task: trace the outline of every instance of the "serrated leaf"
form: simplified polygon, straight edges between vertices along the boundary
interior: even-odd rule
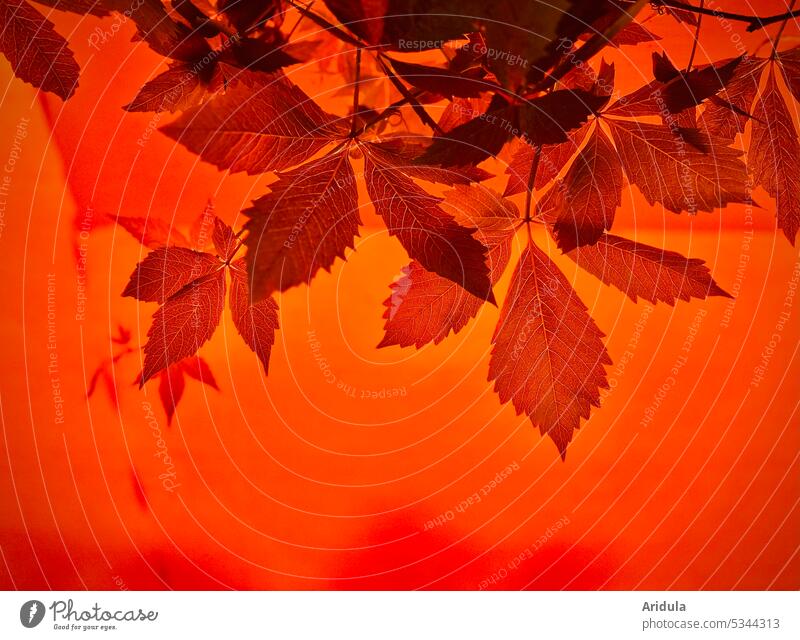
[[[111,218],[145,247],[155,249],[171,245],[189,248],[189,243],[185,236],[172,225],[160,219],[152,217],[147,218],[126,216],[119,216]]]
[[[254,299],[259,300],[276,291],[283,291],[299,284],[310,282],[320,268],[329,270],[337,258],[344,258],[346,249],[353,247],[361,222],[359,214],[356,180],[346,152],[337,152],[278,175],[278,181],[270,185],[270,193],[254,201],[253,206],[243,212],[251,218],[245,226],[248,233],[246,240],[248,270],[251,275]]]
[[[567,253],[579,266],[599,279],[607,285],[614,286],[636,302],[640,297],[654,304],[659,300],[673,306],[677,300],[702,299],[711,296],[730,297],[712,278],[708,268],[702,260],[687,258],[675,252],[654,247],[605,233],[594,245],[579,247]]]
[[[717,143],[712,139],[694,130],[674,130],[667,126],[638,122],[628,122],[605,118],[611,130],[627,179],[637,186],[650,204],[659,203],[674,213],[705,211],[724,206],[730,202],[746,202],[749,198],[746,167],[740,159],[741,152]]]
[[[396,168],[386,164],[384,159],[369,152],[369,147],[365,145],[365,177],[368,192],[377,212],[384,220],[390,234],[397,237],[412,259],[419,261],[423,267],[458,284],[478,297],[493,301],[488,269],[485,263],[486,249],[473,235],[474,230],[458,225],[452,216],[444,212],[439,205],[441,199],[427,193]]]
[[[248,277],[244,261],[238,261],[231,270],[231,287],[229,303],[234,324],[243,340],[256,355],[263,365],[265,376],[268,372],[270,355],[275,333],[279,329],[278,307],[274,300],[269,297],[254,303],[251,299],[248,283]]]
[[[187,375],[219,391],[219,389],[210,368],[200,356],[187,358],[159,372],[159,397],[167,417],[167,425],[171,424],[172,418],[185,390],[185,376]]]
[[[733,78],[718,95],[719,100],[708,102],[702,114],[702,124],[706,133],[719,139],[732,141],[738,134],[743,133],[752,111],[751,107],[757,92],[765,61],[761,59],[752,57],[743,59],[739,65]]]
[[[750,146],[747,158],[749,170],[756,185],[761,185],[776,201],[776,213],[778,226],[793,245],[800,225],[800,144],[793,120],[777,84],[774,70],[769,70],[766,86],[754,108],[754,118]]]
[[[391,285],[392,293],[384,303],[385,335],[378,347],[396,345],[404,347],[414,345],[419,348],[430,342],[437,344],[446,338],[450,332],[457,333],[478,313],[484,301],[450,280],[427,270],[416,261],[412,261],[403,271],[402,277]],[[441,208],[451,213],[460,224],[477,226],[476,235],[488,249],[487,255],[491,284],[497,283],[509,260],[511,240],[515,231],[514,222],[519,218],[519,212],[515,206],[495,192],[479,185],[459,186],[446,194]]]
[[[604,366],[612,363],[601,340],[603,336],[566,278],[545,253],[534,244],[530,244],[521,256],[513,277],[494,336],[489,375],[502,402],[511,401],[517,412],[527,414],[534,425],[554,441],[562,457],[582,418],[588,418],[592,406],[599,406],[600,390],[608,387]]]
[[[131,275],[122,295],[134,297],[142,301],[163,303],[171,296],[193,281],[221,268],[222,264],[218,258],[212,254],[196,251],[182,247],[172,246],[158,248],[147,255],[143,261],[139,263]]]
[[[219,323],[225,299],[226,281],[225,270],[220,270],[195,280],[164,302],[154,315],[152,324],[148,332],[148,341],[144,347],[144,364],[140,379],[140,386],[162,370],[179,361],[195,354],[200,347],[210,339]]]
[[[654,53],[654,72],[656,79],[638,90],[622,98],[604,112],[608,115],[633,117],[648,115],[678,114],[699,104],[717,94],[727,86],[738,74],[738,69],[743,59],[741,57],[699,67],[690,71],[677,71],[662,54]]]
[[[612,225],[616,209],[620,206],[623,183],[622,169],[614,146],[599,126],[595,126],[594,131],[562,180],[554,184],[539,204],[539,210],[544,220],[552,224],[559,248],[563,251],[569,251],[575,247],[596,242]]]
[[[183,113],[179,118],[161,129],[166,135],[179,142],[208,162],[233,172],[245,171],[251,175],[274,170],[283,170],[306,161],[332,141],[347,134],[333,117],[322,110],[298,87],[280,75],[269,76],[249,74],[245,79],[237,82],[227,92]]]
[[[222,83],[221,78],[215,78],[216,70],[214,66],[210,67],[206,72],[198,72],[194,70],[194,66],[188,63],[178,62],[145,84],[130,103],[123,107],[126,111],[137,112],[156,112],[167,111],[171,113],[184,110],[201,104],[209,98],[211,92],[221,87]]]
[[[23,0],[0,0],[0,49],[9,61],[14,72],[17,77],[33,86],[52,93],[65,100],[72,96],[77,86],[80,69],[65,39],[56,32],[51,22]]]
[[[212,242],[219,258],[225,262],[229,261],[238,247],[238,241],[231,227],[224,222],[219,217],[214,217],[214,226],[212,234]]]

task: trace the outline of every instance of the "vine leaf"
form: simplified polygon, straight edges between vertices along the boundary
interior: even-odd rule
[[[223,75],[216,64],[197,70],[193,64],[182,62],[175,62],[165,71],[143,85],[132,101],[123,107],[126,111],[137,112],[156,112],[167,111],[171,113],[184,110],[201,104],[210,97],[210,94],[222,88],[224,82]]]
[[[202,105],[187,110],[173,122],[160,128],[166,135],[184,145],[192,152],[221,169],[228,169],[234,172],[245,171],[250,174],[258,174],[273,170],[284,170],[308,160],[333,140],[347,135],[347,130],[335,117],[325,112],[299,88],[280,74],[267,75],[243,72],[241,80],[236,81],[228,91],[213,98]]]
[[[800,226],[800,145],[792,118],[777,84],[774,69],[768,72],[767,84],[755,106],[751,140],[748,155],[748,167],[753,177],[755,184],[760,185],[776,200],[776,212],[778,225],[793,246]]]
[[[140,386],[156,375],[195,355],[199,348],[211,338],[220,320],[226,296],[226,270],[231,272],[231,294],[230,305],[235,326],[245,342],[256,354],[267,371],[271,345],[278,326],[277,305],[269,298],[253,303],[243,259],[231,263],[240,245],[231,228],[216,216],[204,214],[200,217],[204,221],[209,218],[214,223],[211,238],[218,255],[177,246],[162,246],[149,253],[134,271],[122,294],[143,300],[157,302],[161,305],[154,315],[144,350],[144,366],[138,380]],[[171,371],[161,383],[171,385],[173,397],[172,409],[164,402],[169,417],[182,392],[182,381],[176,380],[177,373]],[[201,363],[188,369],[191,363],[184,366],[183,371],[192,377],[214,379],[205,375]],[[138,222],[132,227],[136,232],[141,226]]]
[[[395,166],[408,176],[429,182],[445,184],[451,186],[458,184],[468,184],[472,182],[481,182],[492,177],[492,174],[478,167],[470,165],[443,167],[432,165],[425,163],[425,154],[431,142],[429,138],[410,136],[394,137],[388,136],[379,142],[371,142],[370,149],[373,154],[384,159],[384,161]]]
[[[274,342],[274,336],[279,327],[278,306],[272,298],[266,298],[257,302],[253,303],[248,286],[248,277],[245,262],[241,260],[231,266],[231,286],[229,302],[234,324],[243,340],[256,355],[263,365],[265,376],[268,372],[271,349]]]
[[[569,251],[578,246],[595,243],[612,225],[616,209],[620,205],[623,183],[622,169],[613,144],[599,126],[595,126],[586,144],[571,165],[563,180],[554,184],[538,206],[543,219],[552,224],[558,247],[564,251]]]
[[[119,400],[115,382],[115,378],[113,369],[114,365],[127,355],[135,352],[129,345],[131,337],[131,331],[122,325],[118,325],[117,330],[117,334],[110,336],[111,343],[121,347],[116,353],[109,357],[102,360],[93,373],[87,386],[86,391],[87,398],[91,398],[97,389],[98,382],[102,381],[106,390],[108,397],[116,409],[119,405]]]
[[[800,47],[795,47],[779,54],[778,60],[782,69],[787,85],[796,100],[800,102]]]
[[[692,214],[700,210],[709,212],[730,202],[747,202],[749,198],[747,186],[747,170],[740,158],[741,152],[718,143],[711,138],[692,129],[680,129],[676,131],[665,125],[623,121],[607,118],[623,168],[629,182],[637,186],[650,204],[661,202],[665,208],[676,213],[687,211]]]
[[[625,116],[638,116],[664,114],[665,108],[669,114],[678,114],[716,95],[732,81],[743,59],[740,57],[714,64],[705,65],[689,71],[679,71],[665,55],[656,52],[652,54],[655,79],[643,87],[622,98],[606,110],[606,115]]]
[[[238,240],[230,227],[219,218],[214,216],[214,227],[212,233],[212,242],[219,258],[226,263],[229,262],[238,249]]]
[[[602,334],[564,275],[542,250],[531,242],[524,251],[515,270],[493,339],[489,376],[502,402],[511,401],[518,414],[526,413],[534,425],[553,440],[563,458],[575,430],[579,428],[581,418],[588,418],[591,406],[599,406],[600,389],[609,388],[604,366],[612,363],[602,342]]]
[[[270,185],[270,193],[257,199],[244,214],[250,218],[245,226],[248,233],[246,240],[248,270],[252,279],[254,299],[259,300],[276,291],[284,291],[293,286],[311,281],[320,268],[330,270],[337,257],[344,259],[346,249],[353,248],[361,221],[359,216],[356,180],[346,151],[331,154],[287,172],[278,174],[278,181]]]
[[[152,324],[148,332],[148,341],[144,347],[144,363],[140,383],[140,387],[157,373],[173,364],[196,353],[200,347],[211,338],[220,320],[224,304],[226,289],[225,271],[220,269],[193,281],[166,300],[154,315]]]
[[[702,115],[703,127],[709,135],[724,140],[733,141],[737,134],[743,133],[746,124],[750,118],[751,108],[758,89],[760,79],[766,60],[751,57],[742,60],[737,67],[736,73],[733,78],[719,95],[720,100],[712,101],[706,105]]]
[[[144,246],[153,249],[174,245],[188,248],[190,244],[183,234],[173,226],[160,219],[153,217],[109,216],[113,220]]]
[[[526,101],[519,109],[520,128],[526,141],[533,145],[541,145],[562,143],[568,141],[568,133],[586,122],[590,115],[597,112],[609,101],[610,95],[582,89],[558,90]],[[608,66],[613,75],[613,66]]]
[[[72,96],[77,86],[80,69],[65,39],[56,32],[52,23],[24,0],[0,0],[0,49],[10,63],[15,75],[22,80],[44,91],[51,92],[65,100]]]
[[[446,131],[446,135],[435,137],[432,143],[420,160],[424,164],[452,167],[478,164],[489,157],[498,155],[505,145],[518,129],[517,114],[501,95],[494,94],[485,112],[474,113],[470,108],[469,114],[470,118]]]
[[[377,212],[383,219],[390,234],[397,237],[411,258],[418,261],[426,269],[454,282],[478,297],[494,302],[486,259],[486,249],[473,235],[475,229],[461,226],[439,206],[441,198],[428,194],[403,173],[400,167],[388,163],[385,155],[372,152],[370,144],[363,145],[365,152],[365,177],[368,192]]]
[[[686,258],[678,253],[654,247],[605,233],[595,244],[579,247],[566,254],[579,266],[605,283],[620,290],[635,302],[640,297],[654,304],[659,300],[673,306],[677,300],[701,299],[711,296],[731,297],[712,278],[708,268],[702,260]]]
[[[489,157],[498,155],[508,141],[515,135],[531,145],[544,145],[568,142],[570,132],[579,127],[608,102],[610,96],[578,88],[557,91],[528,99],[521,105],[511,106],[500,94],[495,94],[486,112],[452,128],[443,136],[436,137],[421,159],[425,163],[449,167],[467,164],[477,164]]]
[[[483,299],[475,296],[454,282],[426,269],[416,260],[404,267],[402,277],[390,285],[392,293],[384,303],[385,335],[378,347],[397,345],[403,347],[414,345],[419,348],[430,342],[438,344],[452,332],[457,333],[476,315],[484,303]],[[451,211],[458,224],[477,226],[476,236],[488,248],[487,257],[492,286],[498,281],[506,267],[510,256],[511,243],[515,230],[514,222],[520,217],[517,207],[493,191],[479,185],[464,186],[459,184],[454,190],[447,192],[441,206],[447,213]]]
[[[139,263],[132,274],[122,295],[136,298],[142,301],[163,303],[174,294],[192,282],[217,270],[222,266],[220,260],[214,255],[181,247],[161,247],[148,254],[143,261]]]
[[[191,62],[201,59],[212,50],[204,38],[197,32],[171,18],[161,0],[138,0],[134,11],[130,0],[99,0],[98,5],[126,16],[136,25],[138,38],[145,41],[156,53],[175,60]]]
[[[567,141],[558,144],[542,146],[536,174],[534,181],[534,189],[541,189],[557,176],[579,149],[589,130],[589,126],[583,126],[570,133]],[[507,197],[526,191],[531,166],[536,154],[535,148],[527,144],[522,144],[513,156],[505,172],[509,177],[503,196]]]

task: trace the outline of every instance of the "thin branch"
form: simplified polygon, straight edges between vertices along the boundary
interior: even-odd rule
[[[379,54],[378,61],[386,75],[411,106],[421,121],[432,129],[439,135],[443,135],[444,133],[438,124],[427,112],[414,94],[407,88],[386,63],[384,57]]]
[[[703,14],[699,14],[694,39],[688,63],[686,68],[686,72],[691,71],[692,66],[695,56],[698,45],[699,39],[702,23],[703,18]],[[699,8],[704,8],[705,0],[701,0]]]
[[[300,25],[302,21],[306,16],[307,14],[303,12],[300,12],[300,16],[292,28],[286,36],[286,40],[288,41]],[[307,11],[310,11],[314,4],[315,4],[316,0],[312,0],[307,7]],[[265,7],[265,13],[267,10]]]
[[[679,9],[699,14],[735,21],[748,23],[747,31],[754,31],[759,28],[796,17],[800,16],[800,10],[792,10],[779,14],[764,17],[741,14],[702,7],[700,7],[677,0],[653,0],[653,5]]]
[[[361,69],[361,59],[362,51],[360,46],[356,50],[356,63],[355,82],[353,100],[353,108],[351,124],[350,137],[354,138],[357,128],[357,115],[359,111],[359,93]]]
[[[356,38],[348,34],[340,28],[335,26],[320,15],[310,11],[310,8],[301,5],[294,0],[287,0],[291,5],[322,28],[341,40],[356,47],[362,47],[366,45]]]

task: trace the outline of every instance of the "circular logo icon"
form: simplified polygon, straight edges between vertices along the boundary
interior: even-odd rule
[[[20,610],[20,620],[23,626],[27,628],[31,628],[35,627],[43,620],[45,613],[45,606],[41,601],[35,600],[31,600],[24,603]]]

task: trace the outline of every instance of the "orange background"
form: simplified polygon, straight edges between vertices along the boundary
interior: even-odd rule
[[[617,363],[643,319],[643,334],[624,368],[609,367],[613,388],[577,435],[562,463],[553,444],[498,400],[486,380],[490,339],[499,311],[489,306],[458,335],[420,350],[375,349],[382,336],[382,302],[407,258],[397,242],[386,235],[362,192],[362,235],[348,261],[280,297],[281,324],[267,379],[236,333],[227,312],[213,340],[200,351],[215,373],[220,393],[191,380],[170,428],[158,403],[155,382],[140,393],[132,383],[140,368],[139,355],[122,359],[115,368],[119,409],[101,392],[87,401],[86,384],[95,368],[117,348],[109,340],[119,322],[133,330],[135,344],[143,344],[154,306],[118,296],[144,250],[124,231],[100,226],[87,241],[88,290],[86,320],[77,321],[76,223],[91,204],[95,219],[106,213],[154,217],[188,226],[212,197],[219,216],[238,227],[237,212],[265,190],[268,177],[228,176],[199,160],[157,132],[138,146],[144,131],[173,117],[122,112],[141,84],[165,68],[144,44],[132,45],[129,23],[97,51],[86,44],[91,32],[114,21],[53,14],[60,32],[68,37],[83,69],[79,91],[66,105],[14,79],[3,61],[0,160],[6,162],[22,117],[30,119],[14,170],[0,237],[4,368],[0,381],[0,588],[114,588],[375,589],[388,588],[751,589],[800,588],[798,430],[800,308],[796,306],[758,387],[751,386],[754,371],[774,331],[799,254],[776,229],[771,199],[757,190],[753,243],[742,249],[748,228],[742,205],[691,218],[649,207],[635,190],[626,192],[614,232],[706,260],[721,287],[734,291],[742,254],[747,255],[736,302],[720,298],[648,309],[576,270],[572,262],[552,253],[591,310]],[[660,16],[645,24],[666,39],[613,54],[622,91],[650,80],[649,53],[665,47],[677,65],[685,65],[691,40],[685,26]],[[316,65],[291,67],[290,76],[329,110],[345,114],[350,101],[334,62],[323,76]],[[56,424],[48,365],[47,274],[55,274],[57,356],[66,421]],[[736,51],[721,25],[707,19],[697,61],[733,56]],[[165,471],[142,401],[152,402],[180,487],[166,492],[158,476]],[[698,320],[699,330],[683,366],[648,426],[640,424]],[[308,342],[312,330],[337,381],[356,390],[354,399],[325,379]],[[516,468],[476,504],[456,508],[509,465]],[[366,399],[361,391],[406,388],[403,398]],[[783,44],[797,45],[797,29],[790,24]],[[426,530],[426,523],[450,512],[454,517]],[[764,40],[759,32],[745,38],[753,46]],[[502,300],[511,269],[496,290]],[[502,175],[501,160],[486,167]],[[504,178],[488,183],[502,191]]]

